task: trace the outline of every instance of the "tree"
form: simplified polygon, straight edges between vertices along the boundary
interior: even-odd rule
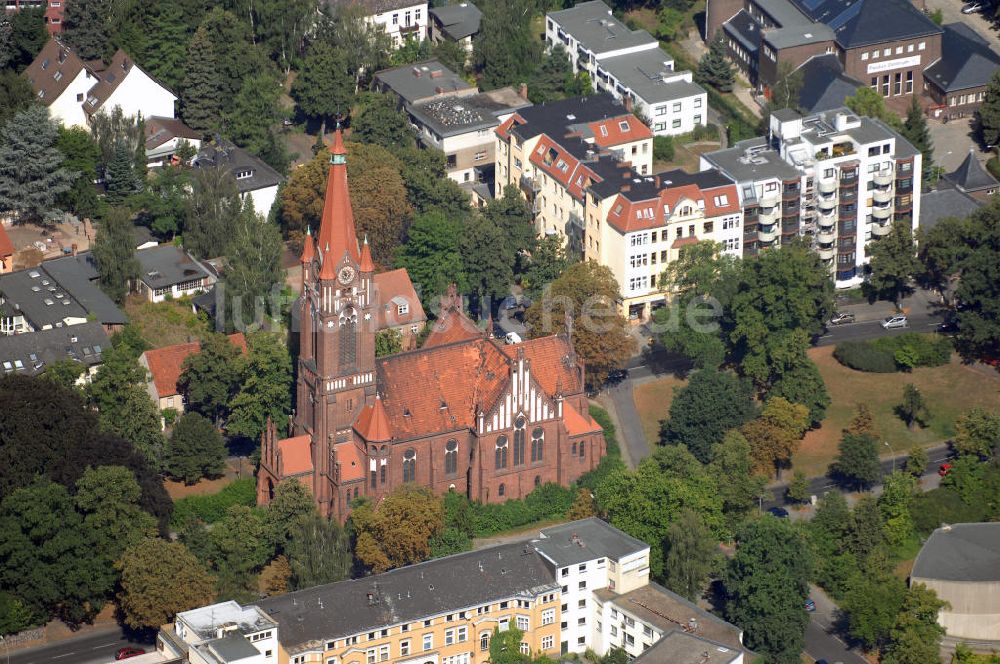
[[[397,149],[411,146],[415,144],[414,134],[407,116],[399,110],[395,97],[384,93],[367,93],[359,100],[359,110],[351,119],[351,138],[362,143],[377,145],[393,152]]]
[[[172,241],[183,228],[186,222],[189,204],[189,193],[192,188],[192,172],[183,166],[164,165],[156,170],[145,188],[143,194],[133,199],[140,208],[137,214],[136,223],[147,227],[159,239]]]
[[[797,503],[805,503],[809,502],[810,496],[808,479],[804,472],[796,470],[791,481],[788,486],[786,494],[788,500]]]
[[[907,590],[901,609],[889,635],[889,642],[885,650],[882,661],[888,664],[923,664],[940,661],[940,643],[946,631],[937,621],[938,614],[941,609],[950,607],[948,602],[940,600],[933,591],[923,584],[915,583]]]
[[[185,246],[199,258],[210,258],[223,255],[231,239],[235,234],[235,229],[243,209],[243,205],[239,196],[234,177],[224,169],[216,167],[197,168],[194,177],[184,236]]]
[[[996,278],[995,270],[1000,261],[1000,207],[991,205],[977,210],[970,216],[966,234],[960,238],[960,242],[969,249],[959,263],[957,272],[962,275],[955,290],[955,300],[962,303],[962,308],[957,313],[958,332],[956,336],[957,346],[965,358],[994,358],[1000,345],[1000,279]]]
[[[849,549],[860,563],[866,564],[873,555],[879,554],[883,551],[885,543],[884,518],[876,500],[871,494],[862,497],[855,506],[851,513],[850,524],[847,535]]]
[[[899,117],[893,112],[888,110],[885,105],[885,98],[876,90],[863,85],[857,89],[854,95],[845,98],[844,104],[856,113],[860,115],[879,119],[896,129],[901,129]]]
[[[317,513],[311,493],[302,482],[294,478],[284,480],[278,483],[274,490],[274,495],[268,504],[266,512],[266,522],[271,532],[270,539],[283,551],[290,541],[300,522]]]
[[[218,583],[222,595],[233,594],[240,596],[255,590],[256,575],[270,560],[274,556],[275,545],[264,513],[244,505],[232,505],[227,509],[225,517],[213,525],[210,535],[212,545],[214,565],[219,578]]]
[[[145,143],[146,139],[144,121],[140,115],[126,116],[120,106],[116,105],[109,114],[103,108],[90,118],[90,131],[92,139],[97,145],[100,151],[100,155],[98,173],[106,177],[112,177],[109,173],[110,165],[116,158],[116,153],[123,145],[131,160],[131,173],[122,167],[125,179],[134,178],[136,189],[140,190],[146,171]]]
[[[132,166],[132,158],[126,145],[117,141],[112,159],[108,164],[105,172],[106,186],[106,200],[113,205],[120,205],[128,198],[141,190],[141,184],[137,178]]]
[[[808,617],[803,608],[808,592],[811,561],[804,538],[787,520],[765,518],[746,525],[737,537],[737,548],[723,575],[726,618],[745,629],[744,643],[747,647],[765,655],[767,661],[779,664],[797,664],[800,660]]]
[[[442,212],[436,210],[416,215],[409,229],[409,240],[397,251],[396,266],[406,269],[423,302],[429,305],[445,291],[450,283],[456,283],[460,290],[466,287],[459,241],[462,231],[462,222],[449,217]]]
[[[970,233],[969,218],[945,217],[929,229],[918,228],[918,260],[922,271],[916,277],[926,287],[936,289],[945,301],[951,300],[952,295],[950,286],[957,273],[960,261],[968,254],[970,247],[962,240]]]
[[[481,214],[473,214],[469,220],[463,225],[459,243],[460,253],[463,259],[462,270],[469,288],[477,299],[477,305],[482,309],[487,298],[499,300],[508,292],[514,279],[513,265],[507,251],[501,249],[506,238],[503,229]]]
[[[760,417],[743,425],[740,430],[749,443],[757,472],[767,472],[773,469],[779,474],[781,468],[787,466],[809,424],[809,414],[807,408],[799,404],[793,404],[781,397],[773,397],[766,402]]]
[[[461,74],[465,72],[469,56],[464,45],[461,42],[444,39],[439,42],[432,47],[432,51],[433,57],[443,64],[447,68]]]
[[[119,604],[124,623],[135,629],[154,629],[171,621],[177,613],[212,603],[215,599],[214,582],[210,574],[182,543],[150,538],[128,547],[119,565],[121,573]]]
[[[669,417],[661,425],[661,443],[670,445],[683,444],[703,463],[711,461],[712,446],[722,439],[727,430],[737,428],[754,417],[757,412],[750,384],[729,372],[701,370],[692,374],[687,385],[678,389],[670,406]]]
[[[289,584],[291,577],[291,570],[286,555],[279,555],[264,567],[259,576],[257,584],[258,591],[265,596],[278,596],[287,593],[289,589]]]
[[[258,74],[274,72],[274,65],[256,42],[248,23],[242,20],[232,11],[228,11],[222,7],[214,6],[203,18],[199,16],[199,28],[204,28],[215,52],[222,92],[222,103],[221,107],[223,114],[232,110],[234,102],[245,81]],[[281,4],[291,10],[296,5],[300,4],[303,0],[292,0]],[[255,9],[271,3],[267,1],[262,3],[254,3]],[[270,25],[277,25],[280,20],[272,20]],[[244,16],[247,12],[240,11]]]
[[[592,384],[601,384],[610,370],[623,366],[635,347],[635,342],[628,333],[628,323],[617,311],[614,303],[619,299],[618,283],[610,269],[592,261],[571,264],[540,298],[535,300],[525,313],[530,335],[534,338],[571,331],[566,328],[567,318],[572,326],[571,337],[574,351],[587,367],[587,379]]]
[[[767,393],[768,397],[782,397],[790,402],[803,405],[808,409],[812,427],[819,426],[822,421],[831,402],[830,397],[818,368],[812,360],[807,358],[804,362],[796,364],[777,378]]]
[[[562,245],[562,239],[558,236],[551,236],[547,235],[537,241],[523,272],[522,285],[532,297],[540,297],[546,285],[551,283],[560,277],[567,268],[569,263]]]
[[[854,580],[844,600],[844,606],[850,636],[859,641],[869,650],[876,650],[884,644],[901,608],[906,592],[906,586],[904,582],[890,573],[879,573],[872,575],[858,575]]]
[[[928,127],[925,114],[918,99],[914,95],[901,130],[902,135],[916,148],[922,153],[922,171],[925,181],[931,182],[936,181],[936,171],[933,159],[934,155],[933,142]]]
[[[903,389],[903,396],[902,401],[896,408],[897,413],[912,432],[919,427],[926,426],[930,418],[930,414],[927,406],[921,393],[917,387],[911,383],[907,383]]]
[[[131,216],[126,208],[111,208],[100,222],[93,250],[93,257],[97,266],[100,286],[112,299],[121,304],[134,283],[138,280],[140,266],[135,256],[135,244]]]
[[[329,155],[320,152],[309,162],[293,170],[289,178],[279,192],[281,200],[281,223],[286,233],[300,235],[307,229],[318,230],[323,208],[329,165]]]
[[[286,113],[281,104],[282,87],[279,81],[272,75],[265,73],[258,73],[245,80],[226,115],[227,132],[234,143],[256,155],[280,172],[287,172],[289,156],[282,140],[277,134],[275,128],[286,118]],[[267,215],[268,210],[260,210],[262,214]]]
[[[875,423],[873,414],[867,404],[858,402],[855,408],[855,414],[848,426],[843,433],[857,435],[866,435],[877,439],[881,435]]]
[[[577,490],[577,494],[571,507],[566,516],[568,520],[573,521],[590,517],[597,515],[596,507],[593,495],[589,489],[582,487]]]
[[[46,25],[44,14],[44,8],[22,7],[12,15],[10,24],[13,58],[9,64],[19,71],[31,63],[44,46],[50,37]]]
[[[285,548],[291,569],[291,586],[296,590],[348,579],[353,559],[350,539],[345,530],[339,523],[316,514],[297,520]]]
[[[63,157],[57,146],[58,132],[56,124],[49,119],[48,110],[42,106],[31,106],[13,116],[0,130],[0,212],[12,213],[15,222],[20,224],[29,223],[49,225],[55,222],[62,213],[56,206],[57,199],[70,190],[77,174],[62,167]]]
[[[77,385],[77,381],[86,369],[85,365],[74,359],[64,358],[48,364],[41,375],[41,377],[54,382],[67,389],[75,389]]]
[[[718,485],[718,493],[723,502],[723,510],[731,527],[742,521],[758,503],[758,499],[763,495],[766,483],[766,477],[754,472],[750,443],[736,429],[726,432],[721,442],[712,447],[712,460],[708,467],[710,476],[716,478]]]
[[[460,222],[471,214],[467,195],[455,181],[446,176],[445,168],[446,160],[444,153],[438,150],[414,147],[396,149],[396,154],[402,165],[402,173],[408,198],[416,213],[422,214],[433,210],[443,212],[451,221]]]
[[[1000,141],[1000,72],[995,72],[988,83],[983,101],[978,111],[979,126],[983,142],[987,145],[997,145]]]
[[[38,97],[26,78],[17,74],[13,69],[3,69],[0,73],[0,128],[4,125],[18,113],[24,110],[33,104]],[[35,13],[29,9],[27,13]]]
[[[371,21],[363,8],[356,5],[341,4],[330,14],[321,15],[318,32],[322,39],[340,48],[347,65],[347,70],[353,78],[353,90],[362,88],[375,72],[385,68],[389,65],[394,46],[391,38],[381,26],[376,25]]]
[[[196,31],[189,44],[185,74],[181,87],[181,104],[183,120],[193,129],[206,135],[219,127],[223,104],[223,93],[217,53],[207,31],[203,26]]]
[[[919,479],[924,474],[929,463],[927,451],[923,447],[918,444],[911,448],[906,464],[906,471],[914,477]]]
[[[839,455],[831,467],[832,473],[837,476],[848,486],[856,490],[867,489],[877,482],[881,474],[878,450],[878,440],[869,435],[845,433],[842,437],[839,446]]]
[[[732,66],[728,60],[723,32],[719,31],[712,42],[708,51],[702,57],[698,64],[697,74],[700,81],[711,85],[722,92],[728,92],[732,90],[735,82],[735,76]]]
[[[187,412],[178,421],[168,442],[165,464],[170,475],[189,484],[193,484],[203,477],[215,477],[222,474],[226,457],[226,448],[222,437],[209,420],[195,412]]]
[[[668,588],[688,599],[694,601],[704,590],[707,579],[719,556],[717,542],[698,514],[690,510],[682,510],[667,532],[665,542],[664,585]]]
[[[882,513],[884,524],[884,532],[887,543],[894,548],[901,545],[916,532],[910,510],[910,505],[918,492],[917,481],[911,474],[901,471],[896,471],[884,479],[882,492],[878,499],[878,505]]]
[[[422,561],[428,558],[430,552],[429,541],[444,528],[442,502],[425,487],[405,483],[384,498],[376,510],[368,501],[356,507],[352,512],[351,521],[357,534],[355,549],[355,555],[361,564],[377,573],[393,568]]]
[[[111,4],[108,0],[78,0],[69,4],[66,8],[63,20],[63,39],[82,60],[93,60],[102,57],[109,43],[110,32]]]
[[[366,237],[370,243],[374,262],[383,265],[390,264],[401,241],[412,216],[412,210],[407,200],[407,193],[401,174],[401,163],[384,147],[351,142],[347,144],[348,158],[348,183],[357,231],[360,237]]]
[[[337,117],[345,117],[349,114],[356,81],[350,74],[344,52],[333,47],[325,41],[314,41],[308,49],[300,71],[292,87],[291,94],[302,113],[309,117],[320,121],[319,140],[325,135],[327,121]]]
[[[481,74],[484,87],[489,89],[510,85],[517,85],[528,80],[535,65],[540,59],[540,46],[531,33],[531,22],[535,8],[532,0],[514,0],[510,2],[487,3],[484,7],[479,31],[474,40],[473,60],[476,68]]]
[[[64,158],[63,167],[78,174],[70,190],[61,197],[59,203],[82,218],[96,216],[98,204],[94,183],[97,178],[97,170],[101,155],[99,147],[87,131],[79,127],[65,128],[60,125],[57,145]]]
[[[768,112],[772,114],[775,110],[786,109],[798,109],[800,95],[803,84],[803,72],[790,63],[782,61],[778,64],[776,81],[771,90],[771,96],[768,106]]]
[[[269,298],[273,300],[282,281],[281,255],[282,247],[281,235],[277,225],[264,220],[253,208],[252,202],[248,197],[232,229],[234,233],[226,250],[227,264],[222,279],[226,304],[226,314],[227,324],[238,330],[256,329],[265,325]],[[277,319],[280,314],[277,303],[271,301],[271,318]]]
[[[91,555],[97,557],[110,569],[128,547],[147,537],[156,536],[156,520],[139,506],[141,490],[132,471],[121,466],[101,466],[96,468],[88,468],[77,483],[75,501],[77,510],[83,517],[82,524],[94,539],[94,548]]]
[[[559,99],[569,96],[581,96],[591,92],[589,76],[584,84],[583,77],[588,75],[584,72],[575,77],[570,64],[569,57],[561,43],[557,43],[552,49],[541,54],[540,61],[532,74],[524,81],[528,87],[528,98],[532,103],[537,104]]]
[[[203,340],[199,352],[189,356],[184,360],[182,373],[178,382],[184,396],[187,409],[210,419],[218,425],[228,416],[230,403],[238,390],[243,372],[243,364],[240,350],[227,336],[220,334],[212,334]]]
[[[292,375],[292,363],[288,348],[277,334],[258,332],[248,336],[249,350],[238,392],[230,403],[231,412],[226,425],[228,435],[242,436],[252,441],[258,441],[269,418],[277,423],[286,422],[291,409]]]
[[[481,210],[485,220],[501,229],[504,237],[502,245],[494,248],[515,271],[521,274],[524,270],[524,257],[530,256],[537,244],[533,214],[530,208],[515,186],[509,185],[503,189],[503,194],[488,202],[487,206]]]
[[[894,222],[888,235],[869,245],[870,265],[871,272],[867,285],[873,295],[893,302],[898,308],[901,297],[913,290],[909,283],[919,269],[911,226],[908,221]]]
[[[495,628],[489,640],[489,661],[493,664],[531,664],[532,660],[530,656],[521,651],[521,646],[524,633],[516,628],[509,628],[503,632]]]
[[[954,445],[959,454],[968,455],[974,455],[983,458],[993,457],[1000,449],[1000,415],[977,406],[963,413],[955,423],[956,433]]]
[[[176,91],[180,89],[184,75],[187,56],[187,46],[192,28],[185,23],[184,8],[177,3],[157,3],[144,8],[146,14],[139,29],[146,38],[141,40],[140,44],[130,46],[122,45],[155,79],[161,81],[170,89]]]
[[[383,357],[401,352],[403,350],[401,333],[394,328],[388,328],[377,332],[375,336],[375,351],[376,357]]]

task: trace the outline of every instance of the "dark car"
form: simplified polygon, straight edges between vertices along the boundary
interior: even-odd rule
[[[768,513],[778,518],[786,518],[789,516],[789,512],[784,508],[776,506],[769,508]]]
[[[517,299],[514,295],[509,295],[503,300],[501,304],[501,309],[506,310],[511,310],[516,309],[518,305]]]
[[[141,648],[131,647],[123,647],[116,652],[115,660],[122,660],[138,656],[145,654],[145,650]]]
[[[857,320],[853,313],[845,312],[837,312],[832,317],[829,324],[832,325],[840,325],[853,323]]]
[[[608,376],[606,382],[610,385],[616,385],[625,380],[628,376],[628,369],[615,369],[608,372]]]

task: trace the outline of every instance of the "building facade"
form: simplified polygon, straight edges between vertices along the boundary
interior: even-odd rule
[[[263,436],[261,466],[258,475],[258,503],[267,504],[277,482],[294,476],[309,487],[321,514],[345,520],[352,500],[363,495],[376,500],[404,483],[415,482],[440,493],[456,490],[485,503],[523,497],[547,481],[568,484],[595,467],[606,451],[601,427],[589,416],[584,387],[584,369],[566,336],[543,337],[508,347],[485,335],[462,313],[461,300],[453,291],[447,297],[435,327],[421,349],[375,359],[376,316],[374,294],[374,265],[368,245],[358,243],[347,185],[346,153],[339,129],[335,134],[321,224],[315,239],[307,235],[302,257],[303,283],[299,315],[298,400],[292,438],[279,439],[273,422]]]
[[[868,260],[868,244],[888,234],[893,223],[908,223],[916,230],[920,215],[922,155],[900,135],[879,120],[855,115],[847,107],[803,117],[787,109],[771,114],[769,136],[740,142],[731,148],[701,155],[702,169],[717,169],[737,183],[743,212],[743,256],[747,256],[801,238],[815,249],[840,288],[853,287],[863,281]]]
[[[44,14],[44,21],[49,35],[55,35],[61,33],[63,29],[63,19],[66,2],[72,0],[5,0],[4,9],[9,14],[26,9],[38,11],[42,10]]]
[[[482,13],[472,2],[463,1],[461,2],[434,7],[430,7],[429,12],[431,18],[429,34],[431,40],[435,45],[445,41],[450,41],[461,44],[470,59],[473,49],[473,39],[479,32]]]
[[[394,47],[399,47],[409,40],[422,41],[427,37],[429,3],[424,0],[323,0],[325,4],[335,10],[343,5],[353,5],[363,9],[367,21],[385,32],[391,39]]]
[[[948,119],[971,116],[978,110],[985,97],[987,87],[994,73],[1000,69],[1000,57],[981,36],[964,22],[942,25],[944,31],[942,37],[942,57],[925,71],[926,90],[934,104],[931,110],[933,116]]]

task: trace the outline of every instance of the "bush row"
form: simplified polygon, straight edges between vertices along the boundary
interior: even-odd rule
[[[932,367],[947,364],[950,360],[952,349],[950,340],[944,337],[909,332],[872,341],[848,341],[838,344],[834,351],[834,357],[842,364],[854,370],[877,373],[888,373],[911,370],[917,367]]]
[[[175,501],[173,514],[171,520],[171,528],[176,529],[181,527],[191,519],[196,519],[206,523],[213,523],[223,518],[228,508],[233,505],[255,506],[256,502],[256,484],[254,478],[246,477],[235,481],[227,485],[218,493],[207,495],[186,497]]]

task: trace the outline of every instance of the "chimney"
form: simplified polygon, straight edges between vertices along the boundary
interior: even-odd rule
[[[417,78],[421,78],[421,71],[419,67],[413,66],[412,71],[413,75]]]
[[[623,98],[625,110],[631,113],[633,110],[633,101],[631,97],[627,95]]]
[[[661,182],[659,175],[654,176],[655,187],[658,189],[660,188]]]
[[[632,175],[630,171],[626,169],[622,171],[622,173],[623,179],[628,180],[632,178]]]
[[[523,100],[528,101],[528,87],[526,83],[520,83],[518,90],[518,94]]]
[[[433,79],[441,78],[443,75],[443,71],[441,70],[433,70],[429,76]]]
[[[622,192],[630,192],[631,188],[631,184],[625,184],[620,187]]]

